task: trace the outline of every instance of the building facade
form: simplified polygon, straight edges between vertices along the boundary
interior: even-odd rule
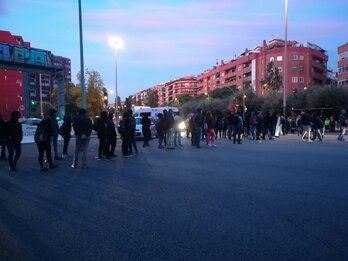
[[[71,81],[71,68],[70,59],[59,56],[54,56],[50,51],[32,48],[29,42],[25,42],[21,36],[13,35],[7,31],[0,31],[0,112],[7,119],[13,110],[19,110],[23,116],[36,116],[40,115],[40,107],[41,98],[44,107],[52,107],[52,103],[51,94],[54,87],[59,88],[58,95],[62,94],[60,98],[62,104],[64,97],[64,84]],[[64,107],[57,110],[64,112]]]
[[[278,68],[280,77],[283,79],[284,73],[284,46],[285,40],[274,39],[267,43],[264,41],[262,46],[257,47],[252,50],[246,49],[244,53],[232,60],[225,62],[221,60],[221,64],[217,65],[197,76],[198,84],[198,94],[202,94],[220,88],[234,88],[241,89],[247,86],[252,88],[258,95],[263,95],[268,93],[269,87],[264,83],[267,78],[267,69],[270,62],[273,62],[273,66]],[[326,51],[314,44],[309,43],[301,44],[295,41],[288,41],[287,62],[287,95],[291,94],[294,90],[316,85],[325,84],[327,79],[327,64],[328,58]]]
[[[265,83],[268,75],[267,69],[269,64],[273,62],[273,68],[277,67],[282,81],[281,92],[283,87],[284,71],[284,65],[287,60],[287,84],[286,95],[289,95],[299,89],[303,89],[313,86],[327,84],[327,65],[328,57],[326,51],[315,44],[309,43],[305,43],[301,44],[296,41],[287,41],[287,59],[284,58],[285,41],[280,39],[274,39],[268,42],[263,41],[262,45],[250,50],[246,49],[240,56],[228,61],[222,61],[211,68],[196,76],[189,76],[169,81],[164,84],[152,87],[146,90],[132,96],[137,101],[145,99],[147,90],[157,90],[159,103],[161,105],[172,102],[178,95],[186,93],[192,96],[202,94],[206,94],[217,89],[224,88],[230,88],[232,92],[235,89],[252,88],[257,95],[265,95],[270,91],[270,87]],[[341,52],[339,65],[343,74],[341,84],[347,81],[348,77],[348,44],[339,48]]]
[[[337,78],[338,82],[338,86],[347,87],[348,87],[348,41],[347,43],[342,45],[338,47],[338,74]]]
[[[182,94],[187,94],[191,96],[197,95],[197,84],[198,82],[196,77],[191,75],[192,76],[187,76],[176,79],[171,80],[163,84],[160,84],[147,89],[137,93],[132,96],[134,106],[135,105],[143,105],[146,100],[148,91],[156,91],[158,98],[158,105],[161,106],[172,102]]]

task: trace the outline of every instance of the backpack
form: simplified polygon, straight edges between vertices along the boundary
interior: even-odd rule
[[[35,132],[34,137],[34,141],[37,142],[45,142],[47,139],[47,135],[45,131],[44,125],[44,121],[41,121],[38,125]]]

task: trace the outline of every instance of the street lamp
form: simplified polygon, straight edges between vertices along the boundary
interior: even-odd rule
[[[110,40],[109,38],[109,45],[113,47],[114,49],[115,68],[115,93],[116,97],[115,100],[116,118],[118,118],[118,112],[119,114],[118,107],[118,87],[117,70],[117,53],[118,49],[123,49],[124,47],[124,43],[122,39],[115,38],[111,38]]]
[[[78,1],[79,11],[79,31],[80,49],[80,63],[81,81],[81,108],[87,109],[86,108],[86,91],[85,87],[84,70],[84,64],[83,45],[83,38],[82,19],[82,15],[81,0]]]
[[[285,120],[286,118],[286,99],[287,81],[287,59],[288,61],[287,52],[287,40],[288,22],[288,0],[285,0],[285,37],[284,56],[284,72],[283,95],[283,116]]]

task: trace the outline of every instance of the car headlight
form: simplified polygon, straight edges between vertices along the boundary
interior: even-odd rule
[[[181,131],[186,129],[186,127],[185,122],[181,122],[181,124],[180,122],[178,126],[179,130],[181,130]]]

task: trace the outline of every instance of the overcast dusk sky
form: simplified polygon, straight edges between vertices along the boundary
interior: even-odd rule
[[[262,44],[263,39],[268,41],[274,38],[284,38],[284,12],[285,0],[218,0],[178,0],[172,1],[138,0],[82,0],[85,68],[96,70],[101,74],[107,88],[114,90],[115,86],[114,52],[107,42],[110,37],[117,36],[125,41],[125,49],[119,52],[118,65],[119,96],[123,100],[127,96],[160,83],[187,75],[196,75],[213,66],[217,61],[231,59],[240,54],[247,48],[251,49]],[[72,80],[76,83],[76,75],[80,68],[79,55],[78,0],[0,0],[0,30],[9,31],[13,34],[22,36],[25,41],[31,42],[32,47],[49,50],[54,54],[70,58],[72,63]],[[289,0],[289,9],[288,39],[303,42],[313,42],[328,51],[329,59],[328,67],[337,70],[337,47],[348,42],[348,0]]]

